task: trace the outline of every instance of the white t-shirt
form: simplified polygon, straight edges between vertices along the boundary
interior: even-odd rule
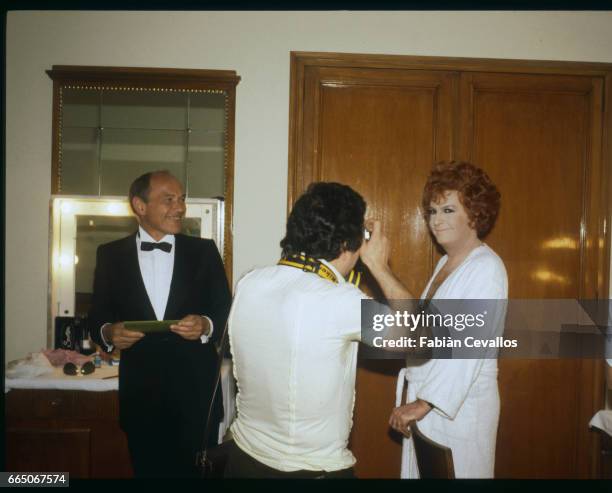
[[[229,320],[229,332],[238,392],[236,403],[238,416],[231,428],[236,444],[259,462],[280,471],[317,470],[333,471],[351,467],[356,459],[347,447],[352,422],[358,342],[360,338],[360,319],[361,299],[368,297],[354,286],[346,282],[330,264],[326,263],[340,280],[338,284],[290,266],[275,266],[258,269],[246,275],[238,284]]]

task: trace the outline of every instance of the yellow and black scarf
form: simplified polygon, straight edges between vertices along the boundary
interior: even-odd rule
[[[320,261],[314,258],[301,254],[294,254],[280,259],[277,265],[284,265],[300,269],[305,272],[311,272],[321,277],[337,284],[338,280],[336,275],[330,268]],[[346,281],[358,287],[361,280],[361,272],[352,270],[349,275]]]

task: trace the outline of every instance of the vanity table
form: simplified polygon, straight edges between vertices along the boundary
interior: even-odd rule
[[[72,478],[126,478],[133,477],[125,434],[119,427],[118,382],[118,366],[110,367],[105,364],[91,375],[79,376],[66,376],[59,367],[51,374],[31,379],[5,379],[6,439],[6,470],[13,472],[69,472]],[[219,430],[220,438],[224,435],[235,415],[234,400],[235,394],[231,360],[224,360],[222,368],[222,384],[225,416]]]
[[[231,286],[235,95],[240,78],[233,70],[211,70],[131,67],[57,66],[46,72],[53,82],[53,117],[50,222],[50,296],[47,347],[77,349],[70,342],[77,321],[86,317],[91,305],[97,246],[130,235],[138,227],[125,197],[132,181],[143,173],[166,168],[183,182],[187,195],[182,234],[214,240],[221,255]],[[5,379],[7,471],[28,472],[67,471],[74,477],[119,478],[132,476],[126,438],[119,426],[118,378],[103,378],[117,373],[117,367],[104,367],[87,376],[65,376],[59,368],[51,375],[30,379]],[[234,387],[230,361],[225,361],[221,370],[225,415],[219,431],[221,437],[234,416]]]

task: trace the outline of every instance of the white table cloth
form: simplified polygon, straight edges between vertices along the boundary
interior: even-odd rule
[[[83,375],[69,376],[64,374],[62,368],[54,368],[53,373],[33,378],[5,378],[5,393],[13,389],[47,389],[93,391],[97,392],[104,391],[118,391],[118,366],[110,366],[103,362],[102,368],[96,368],[95,372],[89,375]],[[235,415],[235,386],[232,369],[232,360],[224,359],[221,371],[221,379],[225,414],[219,428],[219,444],[233,420]]]
[[[590,427],[595,427],[605,432],[612,437],[612,410],[599,410],[594,416],[591,420],[589,424]]]

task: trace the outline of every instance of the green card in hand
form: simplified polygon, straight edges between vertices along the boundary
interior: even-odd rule
[[[142,332],[146,334],[150,333],[154,333],[170,331],[170,326],[179,322],[179,320],[164,320],[162,321],[128,321],[124,322],[124,327],[129,330]]]

